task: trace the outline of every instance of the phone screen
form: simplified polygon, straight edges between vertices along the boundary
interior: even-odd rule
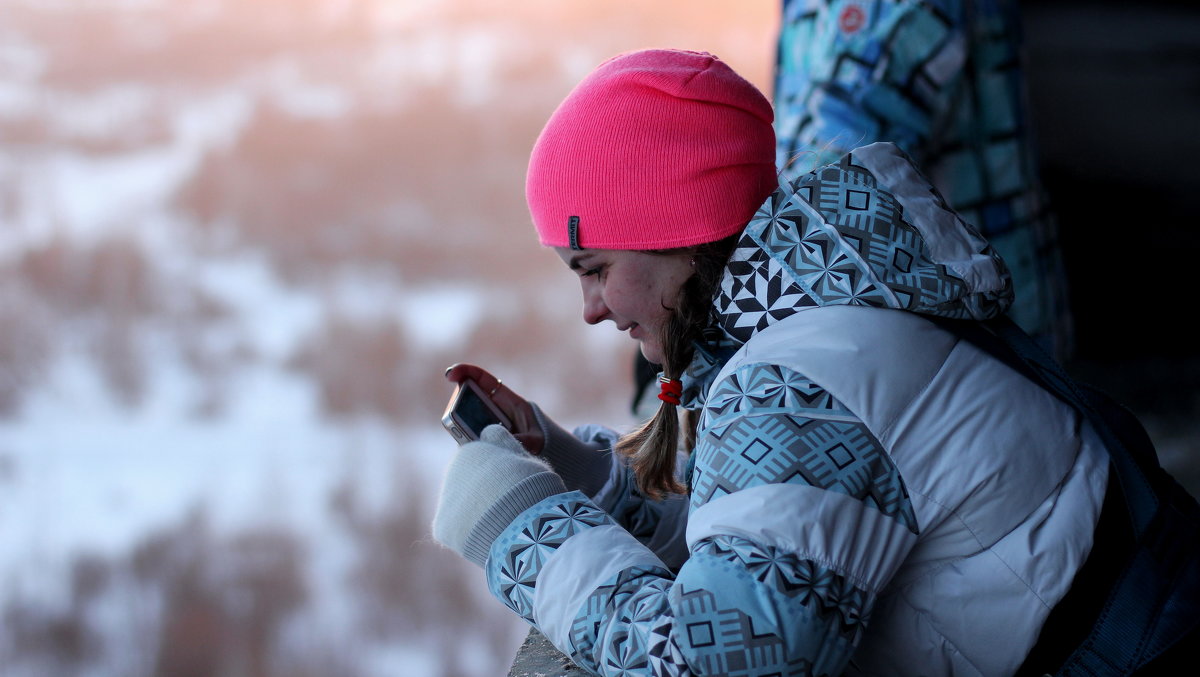
[[[502,423],[494,414],[473,388],[464,387],[459,397],[454,410],[464,426],[471,430],[477,437],[484,428],[492,424]]]

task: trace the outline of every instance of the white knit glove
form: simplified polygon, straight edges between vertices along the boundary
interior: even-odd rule
[[[433,537],[477,565],[484,566],[495,538],[521,513],[545,498],[567,491],[562,479],[554,473],[548,463],[528,453],[508,430],[499,425],[491,425],[483,430],[479,440],[462,445],[447,471],[433,523]]]

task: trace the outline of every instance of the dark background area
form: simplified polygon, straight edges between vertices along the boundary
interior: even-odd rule
[[[1162,0],[1134,5],[1127,2],[1045,0],[1024,3],[1031,100],[1043,159],[1044,179],[1058,217],[1076,327],[1076,355],[1069,366],[1078,376],[1112,392],[1138,412],[1180,418],[1184,423],[1200,419],[1200,353],[1197,349],[1194,293],[1200,241],[1193,203],[1200,190],[1200,3]]]

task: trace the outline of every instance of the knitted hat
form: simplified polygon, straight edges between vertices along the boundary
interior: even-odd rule
[[[653,49],[622,54],[605,61],[574,89],[551,116],[532,150],[526,182],[526,198],[542,245],[557,247],[648,250],[676,248],[716,241],[739,232],[778,184],[774,162],[775,148],[772,108],[762,93],[715,56],[700,52]]]

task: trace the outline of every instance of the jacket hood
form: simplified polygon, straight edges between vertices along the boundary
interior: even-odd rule
[[[953,211],[905,153],[892,143],[875,143],[850,152],[837,161],[783,184],[764,202],[747,226],[729,262],[715,303],[721,328],[739,344],[772,323],[812,306],[859,305],[896,309],[949,318],[984,320],[1003,314],[1012,301],[1011,277],[1002,259],[977,230]]]

